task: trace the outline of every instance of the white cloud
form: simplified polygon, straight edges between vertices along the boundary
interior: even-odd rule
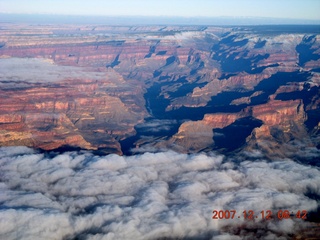
[[[92,70],[83,68],[68,66],[63,66],[55,65],[53,61],[48,59],[26,58],[0,58],[0,63],[2,67],[0,69],[0,81],[6,81],[5,85],[12,84],[18,84],[22,85],[28,83],[41,83],[54,82],[59,81],[66,80],[66,75],[70,79],[89,79],[104,80],[106,77],[106,73],[97,73]]]
[[[199,154],[193,155],[181,154],[170,151],[158,153],[147,153],[128,157],[115,155],[95,156],[87,152],[70,152],[58,155],[50,154],[39,154],[33,150],[22,147],[2,147],[0,151],[0,239],[63,239],[67,238],[94,239],[157,239],[167,237],[176,238],[223,239],[249,239],[255,237],[267,239],[285,239],[290,235],[308,227],[309,222],[297,218],[281,220],[274,219],[262,221],[260,212],[270,210],[275,214],[280,209],[286,209],[293,212],[300,210],[315,211],[318,207],[320,192],[320,172],[318,168],[304,165],[288,160],[269,162],[263,160],[247,161],[242,157],[235,161],[222,155],[208,154]],[[233,210],[238,211],[234,219],[212,220],[212,210]],[[243,219],[242,215],[245,210],[253,210],[258,217],[253,221]],[[255,153],[255,158],[261,155]],[[311,198],[310,194],[316,197]]]
[[[177,121],[175,120],[170,120],[166,119],[162,120],[158,119],[154,119],[147,122],[140,124],[139,124],[135,127],[141,130],[146,133],[155,133],[163,131],[169,131],[171,128],[172,130],[173,125],[177,124]]]

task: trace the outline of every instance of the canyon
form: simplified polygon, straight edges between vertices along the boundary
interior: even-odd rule
[[[132,154],[139,152],[166,149],[189,153],[204,151],[236,152],[240,150],[251,151],[258,150],[271,157],[294,156],[298,143],[304,148],[319,147],[320,109],[320,32],[318,26],[304,28],[298,25],[296,31],[286,31],[285,27],[278,31],[279,25],[268,28],[258,27],[178,26],[115,26],[93,25],[40,25],[0,23],[0,146],[26,146],[46,150],[86,149],[103,153]]]

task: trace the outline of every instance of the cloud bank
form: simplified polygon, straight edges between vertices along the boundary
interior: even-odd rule
[[[302,232],[313,224],[308,221],[295,218],[280,220],[276,219],[264,220],[259,217],[253,220],[240,218],[228,219],[212,219],[212,210],[236,210],[239,217],[243,211],[253,210],[257,214],[263,210],[271,210],[275,213],[280,209],[296,212],[300,210],[315,211],[319,208],[320,184],[320,172],[319,168],[299,164],[288,159],[286,160],[270,162],[263,160],[260,154],[254,154],[259,158],[248,161],[241,158],[233,159],[211,153],[190,155],[172,152],[148,153],[127,157],[115,155],[96,156],[88,152],[68,152],[61,154],[44,154],[25,147],[1,147],[0,155],[0,239],[174,239],[250,239],[254,238],[269,239],[286,239]]]
[[[6,85],[7,84],[40,83],[55,82],[64,80],[69,79],[91,79],[104,80],[106,77],[106,73],[99,73],[89,69],[69,66],[61,66],[57,65],[51,60],[46,59],[28,58],[0,58],[0,81],[4,81]],[[108,73],[107,74],[112,75]]]

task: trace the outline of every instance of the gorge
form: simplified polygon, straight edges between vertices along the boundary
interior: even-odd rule
[[[44,25],[46,26],[3,23],[1,27],[0,50],[0,146],[26,146],[44,150],[75,149],[85,149],[105,153],[113,153],[130,155],[139,152],[169,149],[185,153],[216,150],[225,153],[237,151],[258,149],[268,156],[280,156],[295,155],[289,145],[294,142],[301,142],[307,147],[319,147],[319,130],[320,38],[318,26],[299,27],[294,32],[291,27],[280,26],[267,27],[164,26]]]

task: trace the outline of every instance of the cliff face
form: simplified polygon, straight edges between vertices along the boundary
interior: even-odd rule
[[[263,125],[260,127],[253,130],[251,135],[247,139],[247,144],[246,149],[250,149],[258,147],[260,150],[270,155],[285,157],[289,150],[292,152],[297,151],[293,149],[285,149],[288,147],[284,144],[294,140],[308,139],[308,133],[304,123],[307,119],[306,111],[305,113],[303,103],[301,100],[281,101],[272,100],[269,103],[259,107],[255,106],[252,110],[252,114],[254,117],[263,121]]]
[[[82,137],[79,131],[65,114],[61,114],[27,113],[29,114],[17,115],[1,115],[0,128],[0,144],[4,146],[21,145],[40,148],[46,150],[56,149],[63,146],[70,146],[79,147],[85,149],[94,149],[94,147]],[[6,121],[11,118],[14,121]],[[2,119],[6,117],[6,120]]]
[[[318,34],[272,33],[248,28],[186,27],[160,27],[62,26],[37,26],[2,24],[0,41],[0,146],[23,145],[50,150],[66,146],[78,147],[86,149],[102,149],[106,152],[122,153],[121,148],[140,146],[166,147],[185,152],[218,149],[233,150],[240,147],[251,149],[257,147],[272,153],[272,147],[263,147],[268,140],[273,147],[298,139],[308,138],[316,133],[319,120],[319,78],[320,41]],[[149,119],[178,120],[167,130],[153,130],[154,134],[139,132],[138,123],[148,124]],[[228,146],[228,142],[232,142],[232,131],[236,134],[236,145]],[[124,145],[131,141],[130,146]],[[238,132],[239,128],[246,129]]]
[[[243,126],[238,122],[242,119],[252,118],[252,122],[246,122],[249,124],[260,122],[257,126],[253,127],[252,132],[242,136],[245,141],[244,148],[248,151],[256,149],[263,151],[266,156],[278,156],[285,157],[289,149],[284,144],[296,139],[302,140],[308,138],[308,132],[304,123],[308,119],[301,100],[281,101],[271,100],[267,103],[252,107],[248,107],[242,111],[237,113],[224,113],[206,114],[202,121],[190,121],[183,123],[180,127],[178,132],[168,141],[168,145],[174,144],[175,148],[186,152],[191,151],[196,152],[207,148],[214,149],[218,147],[221,140],[220,134],[227,135],[222,138],[228,137],[227,141],[241,141],[241,132],[235,131],[228,134],[228,131],[222,131],[233,125],[238,126]],[[218,143],[213,142],[215,138]],[[290,149],[292,154],[293,149]]]
[[[72,67],[61,70],[59,66],[53,65],[57,75],[48,82],[44,76],[51,73],[46,67],[50,68],[53,63],[48,63],[40,60],[31,63],[35,68],[39,67],[42,71],[43,75],[26,82],[30,76],[25,74],[24,66],[28,67],[29,59],[15,59],[16,75],[22,74],[20,80],[6,81],[1,82],[0,99],[0,140],[2,146],[13,145],[24,145],[49,150],[65,146],[77,147],[89,149],[107,148],[109,152],[121,153],[121,148],[118,140],[125,138],[135,133],[133,126],[142,121],[147,112],[136,103],[143,102],[142,89],[137,86],[126,84],[120,76],[111,72],[106,72],[97,76],[89,72],[71,72],[80,70]],[[109,90],[121,84],[122,92]],[[79,79],[66,79],[74,74]],[[13,60],[9,59],[1,59],[2,63]],[[131,101],[133,97],[137,102]],[[66,74],[70,71],[70,75]]]

